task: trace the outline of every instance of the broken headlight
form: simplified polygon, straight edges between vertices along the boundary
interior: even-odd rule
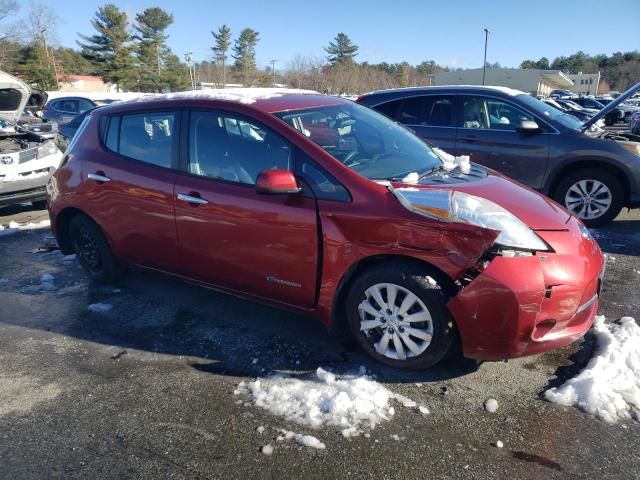
[[[496,244],[517,249],[536,250],[546,251],[549,247],[526,224],[502,207],[486,199],[457,191],[445,190],[420,190],[413,188],[390,189],[403,206],[416,213],[435,219],[453,222],[466,223],[500,232],[496,240]]]

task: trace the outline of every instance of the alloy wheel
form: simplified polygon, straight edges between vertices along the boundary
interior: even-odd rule
[[[583,179],[573,184],[568,190],[565,196],[565,206],[570,212],[579,218],[585,220],[590,220],[598,218],[605,214],[611,206],[612,202],[612,194],[607,185],[597,180],[591,179]]]
[[[358,306],[358,311],[360,319],[360,330],[373,346],[377,353],[391,359],[404,360],[421,355],[429,346],[433,336],[433,322],[430,312],[422,300],[416,295],[406,288],[392,283],[379,283],[371,286],[364,291],[365,297]]]

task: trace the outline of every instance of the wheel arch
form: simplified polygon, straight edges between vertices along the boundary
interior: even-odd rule
[[[73,207],[67,207],[62,210],[56,215],[55,222],[55,235],[59,246],[62,253],[66,255],[72,254],[74,252],[70,236],[69,226],[72,218],[78,215],[83,215],[91,219],[95,223],[97,224],[94,219],[83,210]]]
[[[387,263],[399,263],[412,264],[424,269],[434,278],[445,294],[449,297],[455,296],[459,290],[454,281],[444,272],[433,264],[412,256],[388,254],[382,254],[365,257],[359,260],[349,267],[340,280],[333,297],[331,321],[331,331],[341,336],[347,334],[348,330],[345,308],[347,295],[351,285],[363,271],[376,265]]]
[[[559,184],[566,175],[574,171],[586,168],[592,168],[606,171],[614,175],[620,180],[624,190],[623,201],[623,206],[628,206],[631,190],[629,178],[621,167],[611,162],[605,161],[601,159],[595,159],[586,158],[582,159],[577,159],[566,163],[554,171],[549,181],[546,190],[547,195],[553,198],[556,190]]]

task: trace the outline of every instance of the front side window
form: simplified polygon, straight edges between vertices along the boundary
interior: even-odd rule
[[[577,131],[582,126],[582,122],[575,117],[566,113],[559,111],[535,98],[526,94],[522,94],[515,97],[521,103],[527,106],[529,110],[537,113],[540,117],[554,121],[559,123],[563,126]],[[578,110],[582,107],[578,106]]]
[[[489,98],[481,97],[463,97],[462,103],[463,113],[463,127],[466,128],[514,131],[518,128],[521,122],[530,120],[535,121],[535,118],[530,114],[516,107],[509,103]]]
[[[367,178],[375,180],[400,180],[410,173],[424,174],[440,166],[442,162],[429,146],[406,128],[398,124],[381,114],[355,103],[346,103],[337,105],[311,108],[294,111],[279,112],[274,114],[320,146],[337,160]]]
[[[175,126],[176,120],[174,112],[151,112],[149,113],[129,114],[111,118],[106,136],[105,143],[108,148],[124,156],[150,164],[166,168],[172,168],[172,154],[176,137]]]
[[[189,173],[196,175],[217,179],[253,185],[261,172],[272,169],[292,169],[292,148],[276,134],[254,122],[229,115],[206,111],[195,111],[190,114],[189,147]]]
[[[78,100],[68,99],[70,100],[63,100],[58,102],[55,106],[56,109],[62,112],[69,113],[78,113]]]

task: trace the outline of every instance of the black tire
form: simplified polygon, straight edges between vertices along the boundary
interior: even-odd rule
[[[616,124],[618,119],[618,115],[616,111],[605,116],[605,125],[608,126],[612,126]]]
[[[69,233],[72,245],[79,262],[82,266],[89,274],[93,280],[103,283],[109,283],[114,281],[122,275],[123,269],[118,263],[112,252],[104,235],[98,225],[85,215],[80,214],[73,217],[69,224]]]
[[[447,298],[440,287],[435,283],[428,270],[420,267],[410,262],[400,261],[391,261],[371,267],[358,276],[350,287],[347,295],[346,306],[346,315],[349,328],[355,340],[366,353],[379,362],[392,367],[409,370],[420,370],[428,368],[438,363],[447,355],[456,337],[455,335],[453,318],[446,307]],[[382,336],[387,327],[378,328],[370,330],[366,333],[361,331],[361,319],[358,308],[361,302],[367,298],[365,291],[370,287],[384,283],[392,283],[409,291],[418,297],[426,307],[431,317],[432,337],[425,350],[418,355],[412,356],[402,360],[391,358],[377,352],[375,346],[375,339]],[[403,327],[395,327],[399,330]]]
[[[32,201],[31,204],[34,209],[39,210],[43,210],[47,209],[47,201],[45,200],[39,200],[37,201]]]
[[[583,221],[587,227],[600,227],[612,221],[620,212],[624,203],[624,190],[620,179],[613,174],[603,169],[591,167],[592,168],[584,168],[568,174],[560,180],[553,195],[554,200],[562,205]],[[595,180],[602,183],[608,188],[611,193],[611,202],[609,208],[598,217],[589,219],[576,214],[565,202],[565,198],[571,186],[583,180]]]

